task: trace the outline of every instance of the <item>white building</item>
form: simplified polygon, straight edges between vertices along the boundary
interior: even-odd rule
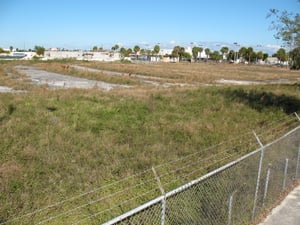
[[[81,60],[100,61],[115,61],[120,60],[120,54],[118,53],[105,51],[103,52],[84,51],[78,50],[80,51],[69,51],[51,50],[47,50],[49,51],[45,51],[43,60],[63,59],[72,59]]]
[[[0,56],[0,60],[31,60],[35,55],[36,57],[36,53],[34,52],[23,52],[11,51],[13,52],[5,53],[1,53]]]

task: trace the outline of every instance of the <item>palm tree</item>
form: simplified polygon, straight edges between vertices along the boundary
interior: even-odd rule
[[[160,46],[159,45],[155,45],[153,51],[156,56],[156,60],[157,62],[157,58],[159,51],[160,53]]]
[[[98,47],[97,46],[93,46],[92,50],[93,52],[98,51]]]
[[[227,60],[230,60],[231,62],[235,60],[235,58],[236,52],[234,50],[230,50],[228,53]]]
[[[203,52],[203,48],[201,47],[199,47],[199,51],[200,55],[199,59],[201,59],[201,53]]]
[[[251,61],[251,56],[253,55],[254,51],[252,47],[248,47],[247,51],[247,55],[249,60],[249,64]]]
[[[145,49],[141,49],[140,51],[140,55],[145,55],[146,54],[146,50]]]
[[[223,56],[223,60],[224,59],[224,55],[228,53],[229,49],[229,48],[225,46],[220,49],[222,50],[220,50]]]
[[[159,45],[155,45],[153,50],[155,54],[158,54],[160,51],[160,46]]]
[[[247,55],[247,48],[243,47],[239,49],[241,50],[238,51],[239,56],[243,58],[244,61]]]
[[[181,61],[183,56],[185,52],[185,48],[184,47],[180,47],[179,50],[179,60]]]
[[[216,62],[217,61],[221,59],[221,57],[219,51],[214,51],[212,54],[213,60],[214,58]]]
[[[210,53],[210,50],[211,49],[207,48],[206,47],[205,52],[207,59],[207,61]]]
[[[192,54],[195,61],[196,63],[198,55],[199,54],[199,50],[200,48],[195,46],[195,47],[192,48]]]
[[[260,52],[257,52],[256,57],[257,55],[257,60],[263,60],[264,54],[262,51],[258,51]]]
[[[126,49],[123,47],[121,47],[120,51],[121,57],[125,57],[126,53]]]
[[[133,52],[131,48],[128,48],[126,51],[126,55],[128,56]]]
[[[137,44],[135,47],[134,45],[134,50],[136,57],[137,60],[138,58],[138,53],[140,50],[140,48]]]
[[[181,61],[184,53],[185,53],[185,48],[180,46],[176,46],[173,48],[172,55],[174,57],[179,57],[179,61]]]
[[[171,53],[172,57],[176,58],[179,57],[179,50],[180,46],[175,46],[172,51],[172,55]]]
[[[119,49],[119,45],[115,44],[117,45],[115,45],[110,49],[113,51],[117,51]]]

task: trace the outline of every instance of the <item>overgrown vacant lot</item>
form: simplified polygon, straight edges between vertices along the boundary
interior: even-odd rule
[[[161,82],[180,83],[186,83],[195,85],[203,83],[203,84],[214,83],[218,80],[223,79],[260,81],[284,79],[295,79],[299,78],[299,71],[292,71],[288,69],[274,66],[248,65],[238,64],[240,65],[225,63],[203,63],[205,62],[197,63],[149,63],[140,64],[130,63],[114,63],[92,62],[83,62],[71,61],[64,63],[67,65],[79,65],[91,68],[107,71],[115,71],[119,72],[124,76],[110,76],[102,72],[96,73],[92,73],[85,71],[80,71],[72,69],[67,70],[63,69],[60,62],[55,62],[49,63],[40,63],[36,64],[38,67],[52,71],[71,74],[87,78],[96,79],[120,83],[131,84],[136,84],[136,80],[134,78],[130,78],[125,74],[139,74],[147,76],[153,80],[161,80]]]
[[[115,89],[109,92],[100,91],[96,88],[88,90],[77,89],[61,90],[49,90],[46,86],[34,87],[28,79],[15,71],[14,66],[22,62],[0,63],[0,85],[26,90],[26,93],[0,93],[0,222],[19,216],[81,193],[101,186],[161,164],[178,159],[218,143],[240,136],[253,130],[260,130],[265,125],[275,123],[285,118],[292,113],[300,110],[300,84],[296,82],[289,84],[238,86],[197,86],[163,88],[139,83],[123,77],[126,83],[133,84],[131,89]],[[79,62],[46,62],[32,65],[78,76],[78,72],[62,70],[61,64],[78,64],[93,68],[152,76],[189,83],[210,83],[218,79],[259,80],[290,79],[294,80],[300,77],[300,71],[290,71],[284,68],[225,64],[136,64]],[[86,75],[93,78],[93,72]],[[236,154],[244,154],[242,150]]]

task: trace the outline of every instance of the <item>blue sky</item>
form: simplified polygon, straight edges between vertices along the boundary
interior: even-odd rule
[[[271,20],[266,18],[269,9],[273,8],[290,11],[296,13],[300,11],[300,3],[296,0],[201,0],[91,0],[0,0],[0,47],[5,48],[12,46],[16,48],[32,48],[36,45],[41,45],[47,48],[52,47],[89,49],[96,45],[100,47],[109,48],[115,44],[126,47],[132,47],[137,44],[142,48],[160,43],[161,47],[171,47],[175,45],[189,45],[192,41],[196,44],[215,46],[230,44],[237,42],[243,46],[255,46],[260,45],[267,46],[280,45],[281,43],[273,37],[274,31],[269,30]]]

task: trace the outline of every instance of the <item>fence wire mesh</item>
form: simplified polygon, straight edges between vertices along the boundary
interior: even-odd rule
[[[174,161],[163,164],[155,167],[155,173],[150,169],[115,182],[47,206],[24,215],[17,215],[9,220],[0,224],[123,224],[203,224],[207,225],[226,224],[248,224],[264,211],[274,204],[280,193],[289,188],[300,176],[300,129],[298,117],[289,116],[273,124],[264,124],[261,129],[257,129],[254,136],[252,131],[233,139],[191,154]]]

